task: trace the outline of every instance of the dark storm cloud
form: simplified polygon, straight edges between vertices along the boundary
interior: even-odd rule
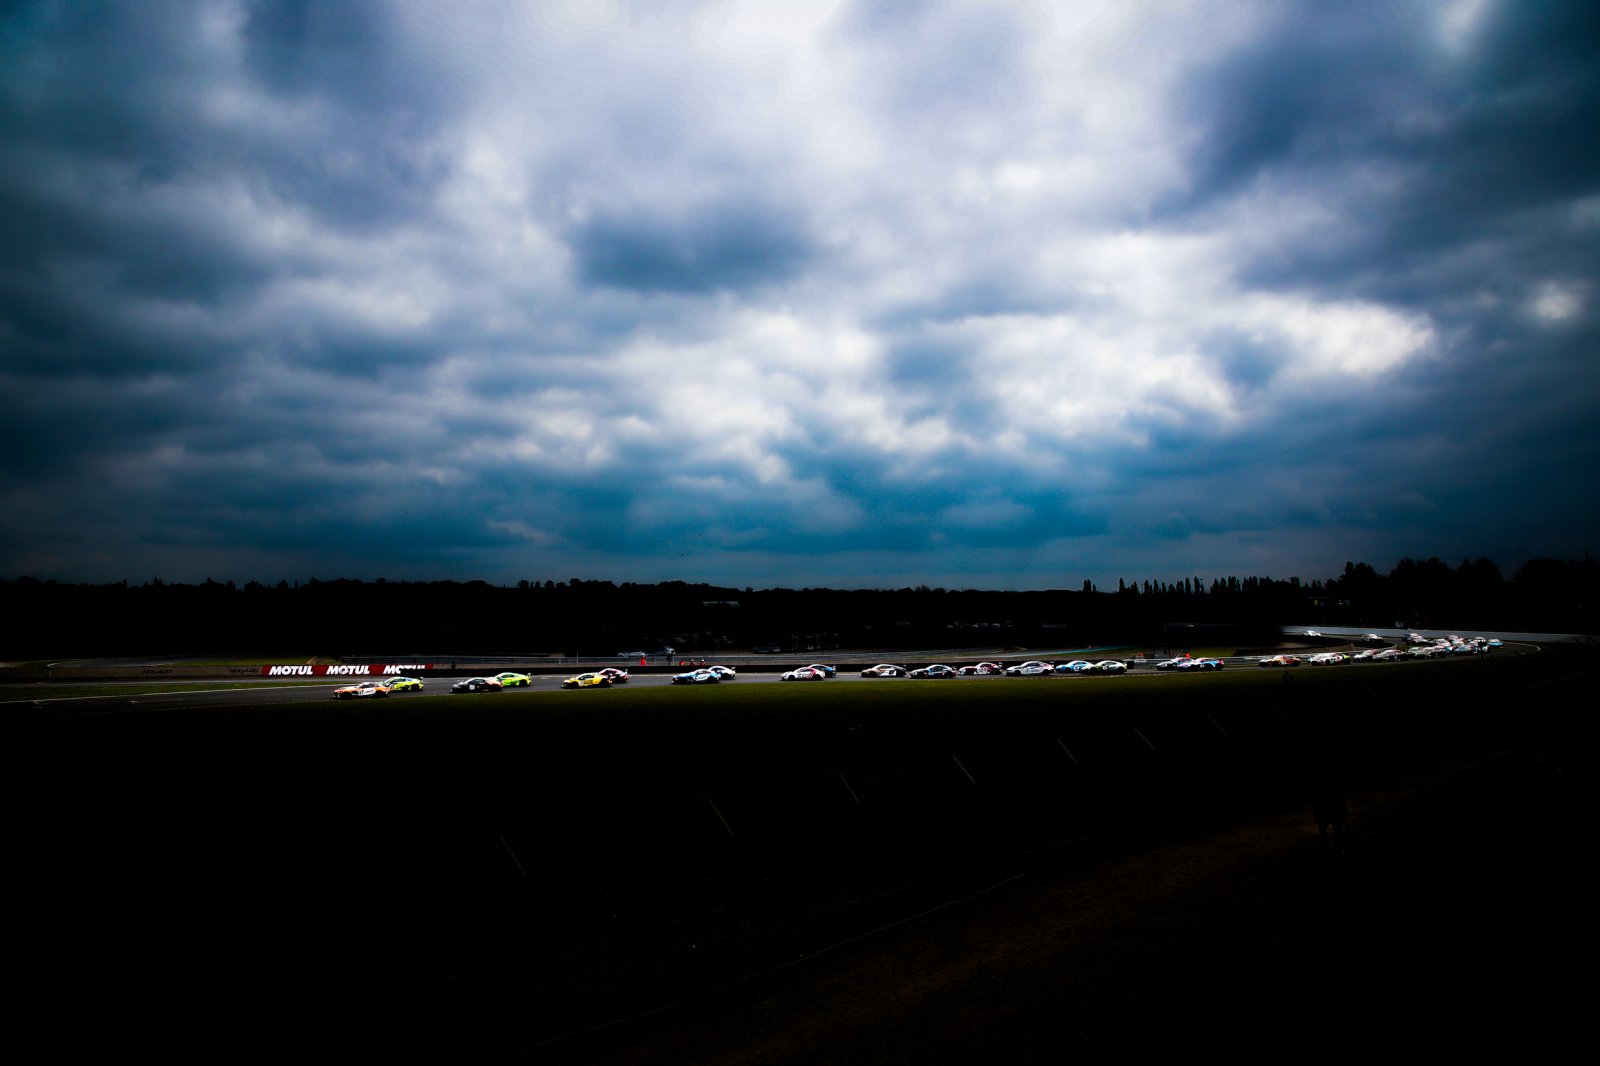
[[[1203,128],[1191,160],[1191,202],[1203,202],[1241,191],[1250,182],[1278,168],[1347,167],[1353,155],[1393,141],[1395,124],[1412,119],[1417,108],[1429,103],[1426,67],[1433,54],[1430,29],[1422,7],[1379,4],[1348,4],[1320,14],[1290,6],[1272,9],[1272,23],[1246,47],[1196,71],[1178,85],[1173,95],[1183,114]]]
[[[174,5],[112,4],[90,6],[69,4],[16,4],[0,15],[5,20],[0,30],[0,83],[6,90],[0,115],[4,115],[12,147],[42,137],[74,153],[78,159],[130,163],[134,177],[162,178],[202,149],[203,138],[182,120],[188,97],[203,81],[205,62],[191,47],[193,12]]]
[[[1526,241],[1530,213],[1594,193],[1600,186],[1600,145],[1591,134],[1600,103],[1600,16],[1593,4],[1488,5],[1482,22],[1458,41],[1443,41],[1433,13],[1421,5],[1358,4],[1318,13],[1289,8],[1250,46],[1192,74],[1175,92],[1205,134],[1198,138],[1184,211],[1247,192],[1252,183],[1327,195],[1342,206],[1338,228],[1291,247],[1280,247],[1245,277],[1253,283],[1373,285],[1372,276],[1418,269],[1418,257],[1463,252],[1482,239]],[[1545,224],[1544,241],[1560,242]]]
[[[392,31],[385,5],[360,2],[328,5],[302,0],[268,0],[250,4],[242,33],[247,71],[288,108],[306,111],[307,120],[320,127],[312,140],[275,140],[248,146],[267,185],[278,198],[315,209],[330,224],[357,228],[390,225],[430,208],[429,195],[448,173],[449,161],[427,149],[428,140],[454,112],[458,102],[449,76],[438,70],[433,55]]]
[[[121,198],[136,188],[113,176],[81,183],[52,184],[53,176],[31,170],[29,152],[0,149],[0,155],[15,164],[0,174],[0,199],[9,209],[0,220],[0,240],[9,251],[0,271],[5,284],[17,287],[11,306],[25,306],[90,293],[125,292],[128,296],[216,304],[265,279],[270,267],[238,247],[236,240],[197,217],[128,214]],[[64,284],[76,281],[79,288],[67,290]]]
[[[242,33],[248,70],[274,93],[289,96],[307,92],[328,93],[363,111],[383,110],[383,102],[396,87],[397,80],[381,10],[360,1],[327,6],[310,0],[252,0],[246,7],[247,14]]]
[[[685,216],[664,217],[653,214],[600,214],[576,227],[570,239],[584,283],[647,292],[705,293],[723,289],[742,290],[791,278],[806,266],[814,247],[791,210],[755,203],[713,204]]]
[[[936,554],[968,548],[987,549],[1039,544],[1103,532],[1108,524],[1103,515],[1078,512],[1058,492],[1042,489],[1026,494],[972,486],[915,490],[881,484],[872,486],[872,522],[867,526],[812,521],[804,501],[781,498],[742,500],[736,512],[684,504],[680,501],[644,501],[653,518],[648,531],[629,528],[626,522],[595,527],[590,543],[622,551],[637,550],[642,535],[662,540],[662,547],[689,550],[704,546],[708,536],[720,547],[777,554],[795,553],[827,555],[862,551],[871,552]],[[841,477],[839,489],[849,495],[849,482]]]
[[[123,372],[132,367],[171,368],[195,357],[178,328],[169,336],[136,328],[127,311],[139,301],[212,302],[259,270],[256,264],[233,262],[224,240],[180,215],[127,211],[127,203],[191,167],[205,139],[183,116],[205,66],[185,46],[185,16],[175,7],[139,10],[54,5],[16,11],[5,21],[0,70],[0,232],[8,252],[0,261],[0,336],[6,337],[6,364],[49,375]]]

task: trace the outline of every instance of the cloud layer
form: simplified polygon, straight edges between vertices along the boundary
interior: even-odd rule
[[[326,4],[216,2],[181,5],[20,3],[0,13],[0,372],[13,404],[0,434],[0,572],[79,580],[299,577],[695,579],[734,584],[1064,586],[1125,576],[1334,575],[1346,560],[1594,555],[1599,534],[1600,390],[1593,372],[1600,226],[1600,19],[1592,4],[1354,4],[1326,13],[1278,3],[1012,4]]]

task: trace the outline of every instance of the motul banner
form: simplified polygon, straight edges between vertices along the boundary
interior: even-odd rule
[[[261,667],[261,677],[293,676],[385,676],[420,672],[432,669],[431,664],[341,664],[337,665],[270,665]]]

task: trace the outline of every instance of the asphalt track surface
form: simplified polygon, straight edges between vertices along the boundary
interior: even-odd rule
[[[191,683],[182,691],[76,697],[71,692],[75,685],[103,688],[120,684],[138,690],[177,682],[127,681],[53,681],[37,685],[38,695],[28,700],[12,700],[11,704],[34,703],[54,713],[126,713],[131,711],[208,708],[253,708],[333,702],[333,690],[368,679],[347,677],[287,684],[280,679],[249,679]],[[741,671],[737,680],[718,684],[749,686],[772,683],[823,685],[865,683],[876,684],[943,684],[1071,682],[1075,678],[1006,678],[999,675],[950,679],[861,678],[857,669],[820,682],[780,682],[780,672]],[[505,693],[549,693],[581,698],[596,697],[600,692],[562,690],[562,681],[575,674],[601,668],[586,665],[581,672],[531,675],[530,686],[507,689]],[[450,685],[471,675],[455,671],[450,677],[427,672],[421,675],[426,687],[421,695],[448,695],[461,700],[494,700],[500,693],[450,693]],[[634,672],[622,688],[661,687],[691,689],[701,686],[673,686],[671,673]],[[414,693],[394,693],[386,699],[401,701],[414,697]]]
[[[127,696],[108,694],[74,697],[73,687],[148,689],[161,684],[179,683],[146,678],[137,680],[54,680],[33,685],[37,695],[0,702],[0,708],[32,705],[53,714],[111,714],[158,710],[290,706],[332,701],[334,689],[371,679],[346,677],[286,684],[282,679],[235,679],[187,682],[181,691],[141,692]],[[784,682],[793,685],[883,684],[1074,683],[1106,675],[1053,675],[1046,677],[967,676],[950,679],[861,678],[864,658],[840,667],[837,675],[824,681]],[[562,681],[575,674],[616,664],[609,662],[591,662],[567,672],[532,674],[529,686],[505,690],[509,693],[554,693],[589,698],[598,693],[562,690]],[[494,699],[497,693],[449,693],[452,683],[473,675],[462,670],[440,671],[419,672],[426,686],[422,696],[450,694],[459,699]],[[665,687],[688,690],[702,686],[671,685],[672,676],[691,668],[652,668],[631,673],[626,688]],[[741,671],[736,681],[719,683],[745,686],[779,682],[782,671],[761,663],[729,662]],[[910,659],[885,656],[872,661],[912,667],[938,661],[957,666],[1003,657],[966,655],[931,658],[923,652]],[[1194,680],[1188,672],[1155,670],[1153,662],[1131,668],[1129,675]],[[1084,657],[1096,662],[1105,656],[1089,651],[1040,652],[1032,656],[1049,662]],[[1375,669],[1419,665],[1407,660],[1390,663],[1348,663],[1340,667],[1301,667],[1293,669]],[[1227,671],[1257,671],[1256,657],[1226,657]],[[397,700],[412,698],[415,693],[398,693],[386,698]],[[96,662],[98,667],[115,667],[112,662]]]

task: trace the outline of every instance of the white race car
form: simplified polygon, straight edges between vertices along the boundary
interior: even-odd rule
[[[998,664],[990,662],[981,662],[974,665],[960,667],[957,672],[963,676],[982,676],[999,674],[1003,673],[1003,668]]]
[[[1044,676],[1053,672],[1053,666],[1049,663],[1038,661],[1028,661],[1018,665],[1005,668],[1005,676]]]
[[[908,671],[903,667],[890,664],[880,664],[861,671],[861,676],[865,678],[882,677],[905,677]]]
[[[1224,663],[1219,659],[1211,657],[1196,657],[1182,656],[1157,664],[1157,669],[1184,672],[1219,670],[1223,668]]]
[[[1127,672],[1127,663],[1117,660],[1104,660],[1094,664],[1090,672],[1105,674],[1121,674]]]
[[[826,680],[827,675],[820,670],[807,666],[792,670],[780,675],[779,681]]]

